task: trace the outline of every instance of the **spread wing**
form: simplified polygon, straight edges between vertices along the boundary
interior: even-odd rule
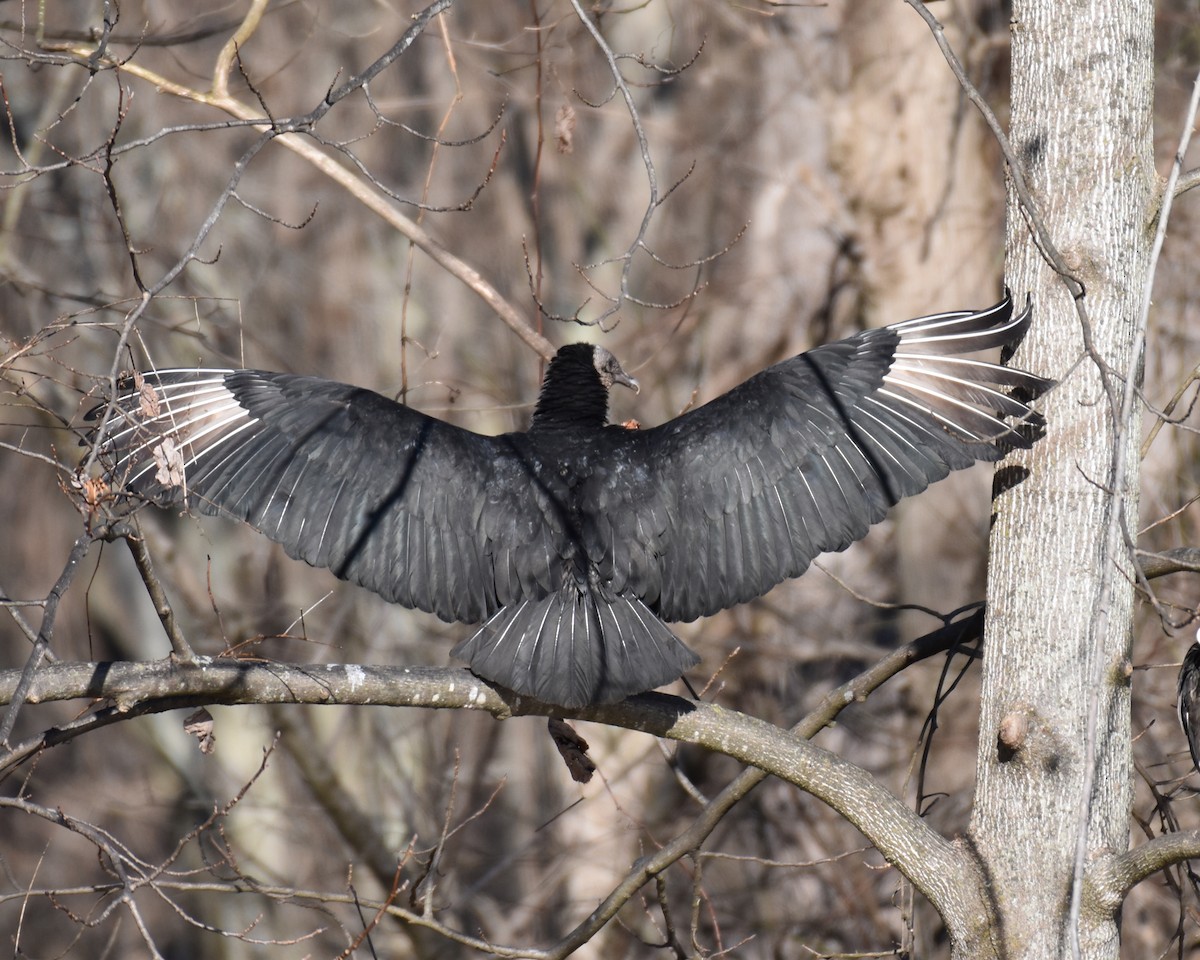
[[[1031,439],[1011,424],[1038,418],[1020,398],[1038,396],[1051,383],[1027,373],[958,355],[1017,343],[1029,324],[1029,308],[1014,318],[1008,297],[987,311],[938,314],[862,333],[779,363],[704,406],[654,429],[624,432],[608,469],[591,480],[588,549],[615,590],[635,592],[666,621],[693,620],[760,595],[784,579],[800,575],[820,552],[841,550],[865,534],[897,501],[978,460],[997,460],[1008,448],[1029,446]]]
[[[399,603],[474,623],[519,600],[542,600],[578,572],[581,547],[591,562],[595,584],[606,597],[635,596],[665,620],[691,620],[760,595],[782,580],[802,573],[816,555],[856,541],[899,500],[956,470],[1031,442],[1012,422],[1037,420],[1024,401],[1047,388],[1049,380],[960,355],[1018,342],[1029,322],[1029,309],[1014,318],[1008,298],[987,311],[940,314],[870,331],[778,363],[713,402],[657,428],[637,431],[609,428],[579,443],[569,477],[540,466],[530,433],[485,437],[441,422],[367,390],[314,378],[256,371],[164,370],[123,391],[100,442],[113,485],[161,503],[178,503],[247,521],[292,554]]]
[[[485,437],[422,414],[371,391],[316,378],[249,370],[171,370],[146,374],[120,394],[101,441],[102,460],[115,487],[163,504],[186,502],[192,509],[241,519],[284,546],[288,553],[401,604],[432,612],[447,620],[478,622],[518,598],[539,598],[560,585],[566,547],[552,501],[555,490],[533,479],[535,470],[524,435]],[[103,415],[103,405],[89,414],[94,420]]]

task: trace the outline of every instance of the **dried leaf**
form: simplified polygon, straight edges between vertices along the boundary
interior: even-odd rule
[[[158,393],[153,387],[146,383],[141,373],[135,371],[133,375],[135,384],[139,397],[139,411],[144,418],[152,418],[158,416],[160,409],[160,405]]]
[[[577,117],[574,108],[569,104],[563,104],[557,109],[555,117],[554,135],[558,152],[564,154],[569,154],[573,152],[573,140]]]
[[[74,478],[73,483],[80,491],[89,509],[94,510],[107,495],[110,489],[106,481],[101,477],[90,477],[83,476]]]
[[[156,481],[165,486],[183,487],[185,482],[184,464],[182,454],[174,439],[167,435],[152,447],[152,453],[156,466]]]
[[[191,714],[184,720],[183,727],[185,732],[197,738],[200,751],[204,754],[211,754],[215,751],[214,719],[206,708],[200,708]]]
[[[596,764],[587,756],[588,744],[573,728],[560,718],[552,717],[548,719],[548,730],[573,779],[580,783],[588,783],[596,770]]]

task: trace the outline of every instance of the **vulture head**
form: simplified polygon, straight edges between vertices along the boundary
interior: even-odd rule
[[[596,345],[591,347],[593,364],[600,377],[601,382],[606,389],[610,388],[613,384],[620,384],[631,389],[636,393],[640,393],[640,386],[637,380],[630,376],[624,371],[616,357],[610,351],[600,346]],[[587,347],[586,343],[573,345]],[[571,348],[567,346],[564,350]],[[559,355],[564,351],[560,350]]]
[[[530,429],[573,429],[603,426],[608,422],[608,390],[617,383],[639,392],[638,381],[626,373],[614,355],[603,347],[586,343],[574,343],[560,348],[547,367]]]

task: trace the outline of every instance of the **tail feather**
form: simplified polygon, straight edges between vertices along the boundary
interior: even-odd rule
[[[700,660],[636,597],[619,596],[605,600],[571,585],[553,594],[507,606],[496,613],[474,635],[456,646],[451,655],[466,661],[477,675],[541,701],[573,708],[591,704],[615,702],[633,694],[657,687],[676,679]]]

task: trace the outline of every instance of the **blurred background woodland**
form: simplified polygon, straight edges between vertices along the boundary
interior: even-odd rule
[[[797,5],[671,0],[588,8],[628,83],[636,124],[603,52],[569,3],[459,2],[362,91],[337,101],[301,139],[467,264],[553,345],[583,338],[603,342],[643,384],[640,396],[617,392],[612,416],[654,425],[719,394],[769,363],[867,326],[996,301],[1002,287],[1005,177],[1001,154],[920,19],[900,0]],[[220,54],[247,14],[247,3],[25,3],[0,3],[0,326],[5,404],[0,432],[0,595],[18,602],[45,599],[83,525],[70,473],[83,455],[81,420],[114,369],[239,365],[322,375],[372,388],[481,433],[524,428],[541,378],[541,357],[470,287],[283,140],[269,142],[209,93]],[[641,856],[681,830],[739,769],[731,759],[626,731],[580,723],[600,772],[586,787],[571,782],[541,722],[444,710],[214,706],[216,751],[202,754],[176,711],[117,725],[44,753],[0,787],[95,825],[161,873],[138,901],[144,930],[112,902],[107,865],[86,837],[0,806],[0,951],[16,957],[298,957],[466,955],[437,930],[384,918],[361,936],[397,875],[396,902],[468,936],[523,949],[547,947],[584,919]],[[768,779],[725,818],[701,851],[647,886],[580,956],[668,956],[666,928],[696,956],[947,955],[939,918],[848,824],[793,786]],[[788,727],[833,687],[942,621],[915,605],[945,614],[983,598],[991,468],[974,468],[903,504],[863,542],[764,598],[678,630],[704,660],[691,677],[706,698]],[[164,588],[197,652],[292,661],[442,665],[467,628],[401,609],[289,558],[253,531],[228,522],[146,509],[139,519]],[[816,741],[870,770],[950,836],[966,825],[974,779],[978,702],[970,656],[921,662],[848,711]],[[419,3],[334,4],[283,0],[239,40],[226,95],[250,116],[301,117],[397,42]],[[1184,574],[1161,586],[1171,623],[1144,606],[1135,643],[1136,833],[1200,824],[1195,775],[1174,716],[1175,668],[1192,636],[1197,581]],[[52,653],[66,660],[151,660],[170,650],[126,545],[94,546],[59,611]],[[1158,275],[1146,367],[1147,404],[1189,414],[1200,342],[1195,293],[1196,194],[1180,198]],[[1141,502],[1142,548],[1197,544],[1200,467],[1193,415],[1147,441]],[[994,0],[932,3],[971,78],[1004,120],[1008,81],[1008,8]],[[1158,11],[1159,170],[1166,171],[1200,54],[1200,8],[1195,0],[1163,0]],[[1198,906],[1185,875],[1144,883],[1124,908],[1124,949],[1130,958],[1196,948]],[[0,621],[2,667],[22,666],[40,611],[16,605]],[[14,738],[72,718],[78,705],[26,705]],[[660,201],[654,208],[638,130],[647,143]],[[102,36],[115,67],[86,59]]]

